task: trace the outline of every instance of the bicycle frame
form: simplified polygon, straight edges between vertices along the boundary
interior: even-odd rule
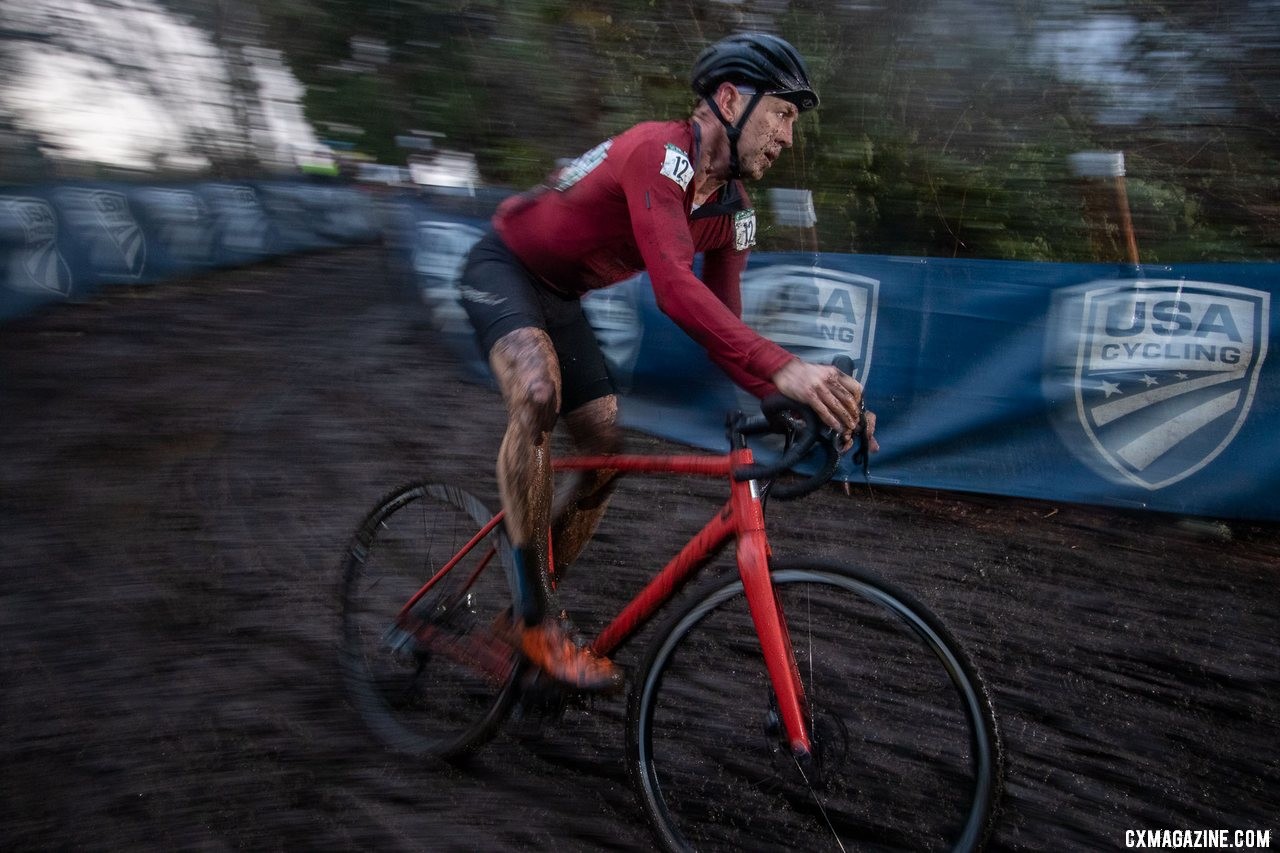
[[[644,625],[693,576],[711,560],[730,539],[737,539],[736,560],[751,616],[762,647],[762,652],[793,753],[799,756],[810,754],[811,746],[807,724],[806,699],[781,605],[774,593],[768,570],[771,549],[766,535],[760,489],[756,480],[737,481],[731,471],[754,462],[751,448],[737,448],[724,455],[566,457],[552,461],[556,470],[585,470],[606,468],[633,473],[676,474],[725,477],[730,483],[730,497],[722,509],[635,595],[593,642],[594,651],[609,656]]]
[[[567,456],[553,459],[554,470],[615,470],[620,472],[724,477],[730,483],[730,498],[716,515],[628,602],[593,642],[592,649],[602,655],[610,655],[644,626],[697,572],[713,559],[730,539],[737,539],[737,563],[751,617],[758,636],[780,716],[794,757],[800,759],[811,755],[807,703],[781,604],[774,592],[768,569],[771,552],[765,529],[761,490],[756,480],[738,481],[731,472],[754,461],[751,448],[741,447],[722,455],[688,455],[666,456],[625,454],[610,456]],[[503,515],[500,511],[406,603],[401,613],[408,613],[415,603],[501,522]],[[465,587],[491,562],[489,554],[468,580]]]

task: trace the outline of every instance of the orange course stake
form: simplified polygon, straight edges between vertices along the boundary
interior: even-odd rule
[[[1138,250],[1130,210],[1125,183],[1125,169],[1123,152],[1079,152],[1068,157],[1070,167],[1076,176],[1086,178],[1101,178],[1110,177],[1113,181],[1121,228],[1125,242],[1128,262],[1136,266],[1140,263]]]

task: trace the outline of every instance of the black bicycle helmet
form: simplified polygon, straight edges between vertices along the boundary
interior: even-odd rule
[[[742,177],[738,149],[738,140],[748,118],[763,95],[772,95],[790,101],[802,112],[817,106],[819,99],[810,82],[804,62],[793,46],[783,39],[766,33],[749,32],[729,36],[704,49],[694,64],[691,81],[693,91],[702,98],[725,129],[730,143],[730,173],[734,179]],[[751,88],[754,92],[736,125],[724,118],[712,96],[723,82]]]
[[[802,111],[817,107],[819,99],[810,82],[804,61],[792,45],[783,39],[769,34],[749,32],[729,36],[704,49],[694,64],[692,75],[692,89],[700,96],[708,99],[723,82],[749,86],[761,93],[787,99]]]

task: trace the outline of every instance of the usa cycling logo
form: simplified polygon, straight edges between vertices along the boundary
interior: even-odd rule
[[[57,201],[69,224],[84,241],[89,255],[89,263],[98,275],[110,279],[137,279],[142,275],[146,258],[146,245],[143,231],[134,217],[123,194],[115,191],[71,188],[57,191]]]
[[[21,228],[21,238],[11,241],[22,243],[11,255],[8,280],[14,287],[31,291],[52,293],[64,297],[71,294],[73,280],[71,272],[57,245],[57,220],[54,208],[45,200],[37,197],[0,197],[0,209],[8,212],[12,221]]]
[[[636,276],[610,287],[594,290],[583,296],[581,304],[610,368],[611,375],[620,392],[627,393],[632,389],[634,373],[643,338],[644,327],[640,307],[640,277]]]
[[[475,226],[449,221],[425,220],[417,222],[412,255],[420,296],[430,312],[432,324],[437,328],[468,328],[468,321],[460,300],[461,292],[460,278],[468,255],[473,245],[482,237],[484,232]],[[471,298],[493,298],[490,294],[474,293]]]
[[[96,190],[91,193],[91,201],[101,227],[118,250],[130,277],[137,278],[142,274],[146,256],[146,245],[143,231],[134,217],[123,193]]]
[[[865,384],[870,371],[876,324],[879,280],[825,268],[790,265],[771,265],[752,270],[742,277],[743,315],[746,322],[759,333],[806,360],[829,364],[836,355],[847,355],[854,361],[854,378]]]
[[[1150,490],[1165,488],[1204,468],[1228,446],[1244,423],[1251,408],[1268,345],[1269,293],[1236,286],[1204,282],[1143,280],[1096,282],[1076,289],[1080,322],[1074,372],[1074,408],[1079,423],[1096,453],[1126,480]]]
[[[204,202],[193,191],[165,188],[142,188],[135,197],[135,201],[150,217],[160,246],[172,257],[188,263],[203,265],[213,263],[216,238],[208,209]]]

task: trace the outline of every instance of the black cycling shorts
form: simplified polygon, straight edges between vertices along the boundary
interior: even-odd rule
[[[561,373],[561,413],[568,413],[593,400],[617,393],[605,359],[578,297],[567,297],[554,293],[541,284],[510,251],[495,232],[490,231],[475,244],[470,253],[460,281],[460,299],[476,332],[481,351],[487,357],[498,340],[515,329],[533,327],[546,331],[555,349]]]

